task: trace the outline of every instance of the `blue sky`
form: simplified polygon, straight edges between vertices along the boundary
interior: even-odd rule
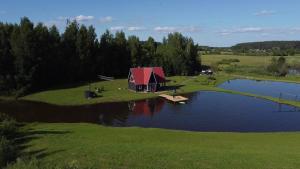
[[[294,0],[251,0],[247,1],[239,0],[139,0],[87,0],[83,1],[43,0],[0,0],[0,21],[5,22],[19,22],[21,17],[26,16],[30,18],[34,23],[42,22],[48,25],[56,24],[62,32],[67,19],[75,19],[80,23],[88,25],[93,25],[96,29],[98,36],[108,29],[114,32],[122,29],[128,35],[138,35],[143,41],[149,36],[154,37],[157,41],[161,41],[168,33],[177,31],[193,38],[193,40],[201,45],[220,46],[230,46],[240,42],[260,41],[271,40],[300,40],[300,1]]]

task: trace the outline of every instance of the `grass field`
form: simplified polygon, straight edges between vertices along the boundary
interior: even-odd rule
[[[42,165],[58,165],[75,164],[80,168],[84,167],[101,168],[139,168],[137,169],[150,168],[227,168],[298,168],[300,165],[300,132],[272,133],[238,133],[216,132],[194,132],[167,130],[161,129],[131,127],[127,128],[107,127],[93,124],[77,123],[72,124],[60,123],[31,123],[22,128],[27,134],[23,140],[23,153],[33,156],[40,160]],[[83,97],[83,92],[88,89],[88,84],[65,88],[49,90],[40,92],[26,96],[22,99],[38,101],[61,105],[80,105],[104,102],[136,100],[151,97],[155,97],[159,94],[147,93],[137,93],[127,90],[127,79],[119,79],[114,81],[105,81],[92,83],[92,88],[99,87],[104,87],[104,92],[102,92],[100,97],[88,100]],[[255,95],[225,90],[217,88],[216,85],[233,78],[245,78],[265,80],[274,80],[292,82],[300,82],[300,77],[295,76],[281,77],[270,76],[255,74],[228,74],[224,72],[219,72],[216,76],[216,81],[211,81],[205,76],[188,77],[184,76],[177,76],[169,78],[168,86],[181,86],[178,92],[183,93],[192,92],[200,90],[212,90],[258,97]],[[261,57],[235,56],[230,56],[231,58],[240,60],[239,66],[263,67],[264,63],[268,62],[268,58]],[[218,56],[204,55],[202,58],[203,63],[207,64],[227,58],[227,56]],[[269,97],[260,97],[278,102],[300,106],[300,102],[284,101]],[[298,56],[294,58],[288,58],[288,63],[293,59],[298,59]]]
[[[270,64],[271,58],[274,56],[251,56],[233,55],[202,55],[201,58],[203,64],[206,65],[211,65],[211,63],[217,62],[222,60],[223,59],[238,59],[241,61],[236,65],[245,66],[253,66],[257,67],[259,66],[263,67],[269,64]],[[300,62],[300,56],[286,56],[285,58],[287,59],[287,63],[291,63]]]
[[[26,152],[40,159],[44,165],[64,165],[70,163],[75,163],[79,166],[85,166],[97,168],[153,168],[157,169],[162,168],[248,168],[298,168],[300,165],[300,133],[296,132],[290,133],[223,133],[201,132],[192,132],[176,131],[160,129],[128,128],[122,128],[104,127],[99,125],[89,124],[28,124],[24,130],[29,131],[24,146]]]
[[[104,87],[104,91],[97,98],[89,99],[84,98],[84,91],[89,89],[88,84],[75,87],[59,89],[49,90],[32,94],[24,97],[21,99],[29,100],[45,102],[53,104],[62,105],[75,105],[90,104],[104,102],[112,102],[123,101],[136,100],[146,98],[154,97],[159,95],[159,93],[138,93],[131,91],[127,89],[127,79],[117,79],[119,80],[96,82],[91,84],[92,88],[99,87]],[[180,76],[176,76],[168,78],[171,81],[167,83],[167,86],[181,86],[179,90],[176,91],[179,93],[183,93],[191,92],[199,90],[213,90],[215,85],[223,82],[229,79],[231,77],[224,75],[220,76],[216,76],[216,81],[212,85],[207,79],[207,77],[201,76],[194,77]]]

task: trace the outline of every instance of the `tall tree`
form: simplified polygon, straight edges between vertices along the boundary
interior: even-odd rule
[[[106,32],[101,36],[100,41],[100,47],[99,49],[100,57],[97,58],[97,62],[99,66],[97,67],[98,71],[99,72],[104,75],[109,76],[113,75],[111,71],[112,67],[113,67],[114,59],[112,56],[113,56],[113,36],[107,29]]]
[[[3,91],[9,91],[14,88],[15,88],[14,77],[14,59],[11,53],[10,54],[11,49],[10,40],[10,36],[12,32],[13,28],[13,25],[11,25],[0,23],[0,92]]]
[[[79,26],[77,22],[76,21],[72,21],[74,22],[69,23],[65,31],[62,36],[62,47],[64,56],[64,60],[65,70],[66,71],[65,75],[66,81],[72,82],[80,80],[79,75],[79,71],[77,71],[80,65],[80,60],[76,49],[77,35],[77,34],[79,30]]]
[[[144,51],[144,56],[143,54],[144,60],[143,58],[144,65],[149,66],[153,66],[151,65],[155,66],[156,65],[155,60],[156,51],[157,45],[155,42],[155,40],[150,36],[146,42],[143,47]]]
[[[26,91],[28,91],[32,89],[32,81],[33,77],[36,72],[38,59],[37,58],[35,54],[35,47],[36,43],[34,34],[33,23],[27,18],[25,17],[21,19],[20,26],[16,26],[13,31],[11,41],[12,53],[15,57],[15,61],[16,81],[16,87],[18,91],[17,95],[22,95],[26,93]]]
[[[126,34],[122,31],[120,32],[116,32],[114,40],[114,66],[112,69],[114,76],[126,76],[131,65],[130,59],[130,55],[127,47],[127,41],[125,35]]]
[[[140,42],[138,37],[134,36],[129,36],[128,39],[128,45],[130,53],[131,60],[130,58],[133,67],[143,66],[142,64],[141,51],[141,47]]]

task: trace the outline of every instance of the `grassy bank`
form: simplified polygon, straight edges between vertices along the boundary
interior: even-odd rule
[[[89,89],[88,84],[83,85],[75,87],[59,89],[49,90],[32,94],[24,97],[22,99],[35,101],[39,101],[53,104],[62,105],[78,105],[98,103],[105,102],[113,102],[135,100],[147,98],[156,97],[161,93],[138,93],[131,91],[127,89],[127,79],[119,79],[112,81],[106,81],[96,82],[91,84],[92,90],[96,87],[101,88],[103,86],[104,90],[97,98],[89,99],[84,98],[84,91]],[[224,75],[220,76],[217,75],[215,81],[210,80],[205,76],[190,77],[184,76],[176,76],[168,78],[169,82],[168,81],[167,86],[180,86],[177,92],[180,93],[187,93],[196,91],[201,90],[215,90],[215,85],[219,84],[231,78],[231,76]]]
[[[297,168],[300,164],[299,160],[300,156],[300,133],[296,132],[288,133],[224,133],[202,132],[189,132],[158,129],[130,128],[119,128],[107,127],[91,124],[29,124],[23,129],[29,131],[27,137],[27,142],[23,145],[26,147],[25,151],[40,159],[43,164],[53,164],[63,165],[67,163],[75,163],[81,166],[87,166],[97,168],[199,168]]]
[[[51,90],[41,92],[26,96],[21,99],[44,102],[52,104],[61,105],[81,105],[108,102],[128,101],[149,98],[153,97],[157,97],[160,93],[138,93],[131,91],[127,89],[127,79],[121,79],[113,81],[104,81],[100,82],[92,83],[92,87],[104,87],[104,90],[99,97],[91,99],[87,99],[83,97],[83,92],[88,89],[88,85],[84,85],[72,88]],[[183,76],[177,76],[169,78],[168,86],[181,86],[177,91],[178,94],[184,93],[188,93],[198,91],[216,91],[229,93],[234,94],[238,94],[266,99],[277,102],[291,105],[300,107],[300,102],[284,100],[279,99],[266,96],[260,96],[252,94],[234,91],[231,91],[218,88],[217,85],[222,83],[230,79],[241,78],[245,78],[265,80],[274,80],[279,81],[294,82],[299,83],[298,77],[294,79],[288,78],[278,78],[271,76],[255,76],[229,75],[224,73],[220,73],[215,76],[216,80],[209,80],[208,77],[204,76],[189,77]],[[164,91],[167,93],[171,93],[171,91]]]

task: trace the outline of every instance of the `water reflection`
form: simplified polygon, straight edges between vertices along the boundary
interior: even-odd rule
[[[134,101],[128,103],[129,111],[133,114],[131,115],[140,116],[152,116],[156,113],[160,112],[162,109],[164,105],[165,101],[162,99],[146,99],[148,100]]]
[[[76,123],[81,122],[94,123],[111,126],[135,126],[185,130],[198,131],[238,131],[242,132],[257,131],[300,131],[300,113],[298,108],[290,106],[256,98],[217,92],[198,92],[187,95],[189,101],[185,105],[178,104],[174,104],[159,98],[155,99],[148,99],[139,101],[101,104],[82,106],[59,106],[36,102],[20,101],[0,101],[0,111],[9,114],[14,117],[19,121],[28,122],[45,122],[54,123],[58,122],[69,123]]]

